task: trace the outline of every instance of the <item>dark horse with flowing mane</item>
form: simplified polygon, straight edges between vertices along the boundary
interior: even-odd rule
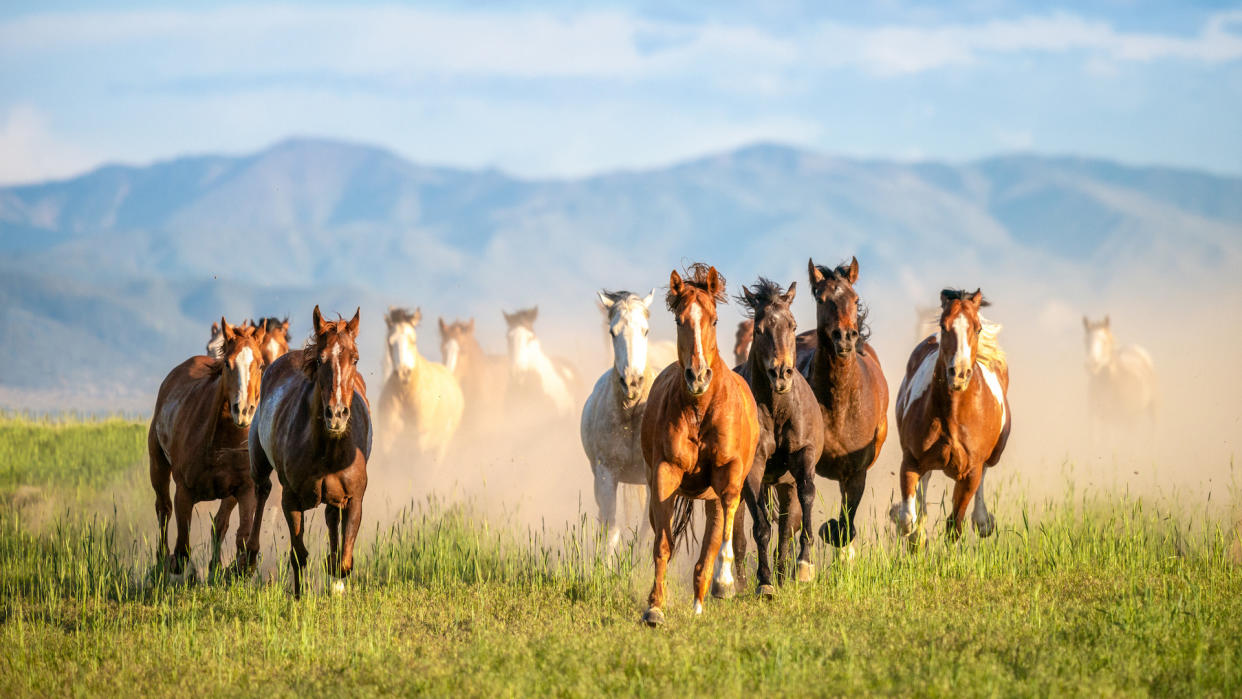
[[[257,514],[248,546],[258,546],[263,507],[271,490],[271,472],[275,470],[283,489],[281,506],[290,532],[294,596],[301,596],[301,572],[309,556],[304,541],[304,511],[326,504],[325,519],[329,532],[329,572],[338,577],[333,590],[341,591],[353,565],[353,547],[361,523],[363,498],[367,487],[367,461],[371,452],[372,428],[365,382],[357,370],[358,353],[356,342],[360,319],[358,311],[349,322],[324,320],[317,305],[313,313],[314,336],[305,349],[285,354],[264,372],[264,389],[249,444],[250,462],[258,498]]]
[[[677,320],[678,361],[661,372],[651,388],[641,427],[641,442],[648,475],[650,521],[655,537],[653,549],[654,579],[644,620],[651,627],[664,623],[665,578],[674,543],[674,509],[680,509],[678,530],[684,529],[691,508],[683,498],[706,499],[706,529],[694,575],[694,612],[700,614],[708,588],[708,564],[719,554],[713,587],[714,596],[727,597],[733,595],[733,527],[743,484],[753,462],[759,434],[755,402],[743,378],[729,370],[718,351],[716,331],[716,303],[727,301],[725,281],[714,268],[700,263],[690,266],[685,281],[674,269],[665,301]]]
[[[998,464],[1010,434],[1011,420],[1007,397],[1009,378],[1007,360],[996,339],[1000,326],[983,319],[978,310],[988,305],[979,289],[973,293],[948,289],[942,291],[939,333],[920,342],[911,355],[898,394],[896,406],[898,432],[903,453],[899,480],[902,500],[889,512],[899,532],[913,546],[919,545],[925,533],[918,525],[926,512],[926,481],[932,471],[939,470],[955,481],[952,513],[946,524],[949,537],[956,539],[962,532],[967,506],[975,499],[971,520],[980,537],[987,537],[995,530],[995,518],[987,511],[983,491],[984,469]]]
[[[796,323],[790,308],[796,292],[796,282],[784,292],[777,283],[762,278],[738,297],[753,318],[753,342],[747,361],[735,369],[749,384],[757,405],[760,435],[753,465],[746,480],[743,494],[754,522],[753,530],[758,556],[757,588],[760,595],[773,595],[769,553],[771,532],[770,489],[775,486],[779,502],[778,579],[786,577],[793,533],[791,504],[796,498],[801,521],[800,549],[797,566],[797,580],[804,582],[813,580],[811,516],[815,495],[815,468],[823,451],[823,421],[815,394],[795,365]]]
[[[820,529],[820,536],[835,547],[845,548],[844,555],[853,556],[852,541],[856,534],[855,519],[866,484],[867,472],[877,459],[887,434],[888,387],[876,353],[869,343],[865,312],[853,287],[859,272],[857,258],[852,260],[833,269],[808,261],[808,272],[817,308],[817,329],[798,335],[798,369],[808,380],[820,405],[824,427],[823,450],[816,468],[819,475],[839,483],[842,501],[840,519],[827,521]]]
[[[244,569],[255,561],[242,558],[256,506],[256,496],[246,451],[249,428],[260,398],[261,368],[260,352],[265,330],[231,325],[221,318],[219,357],[194,356],[172,369],[160,386],[148,435],[150,478],[156,497],[155,507],[160,531],[159,549],[163,557],[168,557],[167,526],[174,509],[177,522],[177,539],[167,568],[172,575],[184,575],[189,562],[189,531],[194,503],[218,499],[222,502],[215,517],[211,571],[219,568],[221,542],[227,530],[232,510],[240,501],[241,509],[236,543],[238,567]],[[177,484],[175,500],[169,497],[169,477]]]

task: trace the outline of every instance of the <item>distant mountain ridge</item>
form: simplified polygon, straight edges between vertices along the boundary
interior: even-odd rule
[[[523,180],[497,172],[419,166],[379,147],[297,138],[247,156],[186,156],[142,167],[110,165],[69,180],[0,188],[0,352],[11,359],[0,384],[28,389],[137,384],[149,391],[170,362],[197,349],[202,330],[212,317],[301,312],[316,299],[336,302],[340,311],[357,304],[422,303],[436,314],[480,314],[482,323],[499,323],[497,309],[540,303],[546,315],[573,317],[589,311],[591,289],[603,286],[641,287],[663,284],[670,266],[708,258],[738,282],[759,272],[800,275],[807,255],[829,259],[858,254],[874,296],[908,303],[949,278],[1021,279],[1033,290],[1069,285],[1083,295],[1144,272],[1192,276],[1191,282],[1221,278],[1242,267],[1242,178],[1073,158],[1008,155],[960,165],[851,160],[766,143],[651,170],[618,172],[567,180]]]

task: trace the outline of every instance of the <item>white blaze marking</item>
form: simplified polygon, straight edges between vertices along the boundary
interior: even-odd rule
[[[340,344],[334,345],[331,353],[334,372],[334,401],[339,405],[342,400],[341,371],[340,370]]]
[[[698,359],[701,367],[706,367],[707,365],[702,343],[701,323],[702,315],[702,308],[696,303],[690,307],[690,317],[693,327],[695,346],[695,355]]]
[[[904,417],[910,406],[924,394],[930,385],[936,362],[939,352],[931,352],[926,355],[913,376],[905,378],[900,386],[896,408],[899,417]]]
[[[235,366],[238,373],[238,377],[235,400],[238,406],[243,409],[248,407],[248,385],[250,378],[250,369],[254,359],[253,352],[249,347],[245,347],[238,354],[235,359]]]
[[[969,342],[969,321],[964,314],[959,314],[954,320],[951,330],[956,335],[957,341],[957,345],[953,359],[953,366],[956,367],[968,366],[970,362],[970,356],[971,350]]]
[[[444,363],[449,370],[455,372],[460,349],[458,341],[454,339],[445,343],[444,348]]]

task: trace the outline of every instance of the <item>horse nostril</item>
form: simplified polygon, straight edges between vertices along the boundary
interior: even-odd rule
[[[686,369],[684,373],[685,379],[688,382],[693,382],[694,376],[692,369]]]
[[[712,371],[709,367],[704,373],[704,378],[706,381],[710,381],[712,377]]]

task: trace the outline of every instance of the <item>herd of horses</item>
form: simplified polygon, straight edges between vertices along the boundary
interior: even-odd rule
[[[692,502],[703,500],[706,522],[693,580],[694,610],[701,613],[706,596],[731,597],[745,576],[734,562],[746,552],[745,517],[749,512],[757,556],[756,592],[771,597],[777,582],[814,579],[814,532],[846,559],[853,556],[858,512],[869,474],[888,438],[889,390],[870,336],[866,307],[855,290],[860,265],[853,259],[834,268],[808,261],[809,290],[816,309],[816,327],[799,334],[792,309],[798,283],[785,287],[762,277],[735,296],[748,317],[737,330],[732,368],[720,354],[716,329],[718,304],[729,302],[725,278],[704,263],[671,273],[664,302],[676,321],[676,344],[648,341],[655,292],[602,291],[598,295],[612,352],[612,366],[599,377],[581,409],[580,436],[594,476],[594,495],[610,553],[619,543],[618,487],[645,487],[655,572],[644,621],[653,626],[664,622],[666,566],[691,523]],[[190,357],[171,371],[160,386],[149,431],[150,476],[155,493],[161,563],[174,578],[190,574],[189,526],[194,503],[217,500],[210,571],[245,576],[256,569],[263,515],[275,472],[292,549],[293,594],[298,597],[306,560],[305,513],[324,504],[334,591],[340,589],[351,572],[374,437],[381,452],[398,452],[431,462],[444,460],[456,436],[537,408],[564,420],[573,418],[582,382],[572,365],[545,352],[534,332],[537,307],[506,314],[508,355],[489,355],[474,336],[474,320],[439,322],[442,363],[421,356],[416,342],[422,311],[391,307],[386,314],[385,378],[375,413],[357,365],[360,309],[350,320],[325,318],[315,306],[310,337],[302,348],[289,349],[289,318],[214,324],[206,355]],[[980,537],[996,530],[982,491],[986,473],[1003,455],[1011,428],[1008,363],[998,341],[999,326],[980,315],[988,304],[980,291],[942,290],[936,327],[912,348],[894,405],[901,454],[900,499],[889,513],[899,535],[913,548],[925,541],[927,479],[940,470],[954,482],[947,536],[961,537],[968,517]],[[1151,372],[1145,352],[1113,349],[1107,324],[1084,321],[1099,395],[1119,401],[1109,376]],[[841,512],[813,530],[816,475],[839,484]],[[221,547],[234,509],[239,509],[236,563],[226,572],[221,564]],[[175,514],[178,536],[170,555],[166,529]],[[770,558],[773,523],[777,528],[775,576]]]

